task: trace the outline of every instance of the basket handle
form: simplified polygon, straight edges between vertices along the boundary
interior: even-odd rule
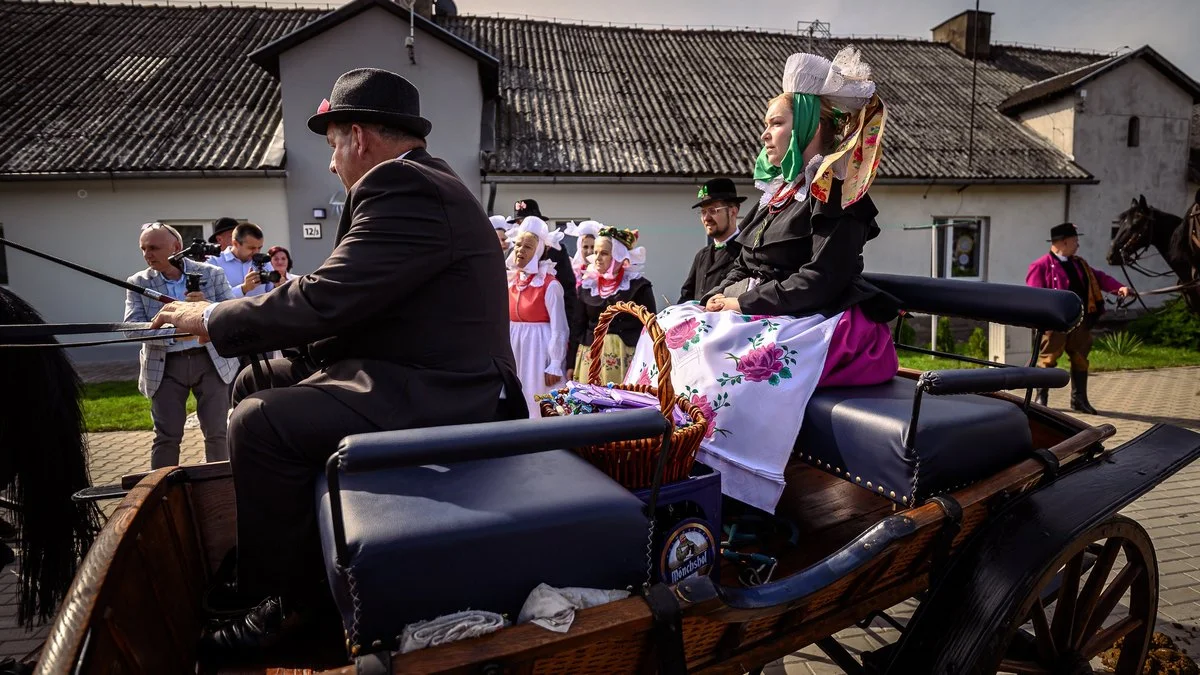
[[[590,366],[588,376],[588,383],[600,386],[601,357],[603,342],[612,321],[619,314],[630,314],[641,320],[653,342],[653,355],[659,371],[657,389],[660,405],[660,411],[668,422],[672,422],[672,407],[676,398],[671,379],[671,362],[670,353],[665,342],[665,334],[657,322],[655,314],[642,306],[631,302],[617,302],[605,309],[599,317],[594,333],[594,338],[590,351]]]

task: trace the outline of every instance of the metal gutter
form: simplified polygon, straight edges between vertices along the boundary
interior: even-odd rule
[[[497,184],[576,184],[581,185],[604,184],[642,184],[695,185],[713,176],[568,176],[546,175],[505,175],[484,173],[484,181]],[[880,185],[901,185],[924,186],[938,185],[953,186],[976,185],[1085,185],[1098,184],[1099,180],[1093,177],[1081,178],[1038,179],[1032,178],[987,178],[965,179],[931,178],[888,178],[880,177],[874,183]],[[753,184],[751,179],[733,178],[735,183],[746,185]]]
[[[235,169],[231,170],[123,171],[44,172],[20,173],[0,173],[0,182],[55,181],[90,180],[145,179],[172,179],[253,178],[286,178],[288,173],[283,169]]]

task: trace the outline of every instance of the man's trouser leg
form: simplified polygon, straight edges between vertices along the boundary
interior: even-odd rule
[[[239,593],[251,598],[282,594],[296,600],[323,582],[324,572],[316,519],[315,482],[340,440],[347,435],[381,430],[325,391],[311,387],[286,385],[306,376],[302,368],[291,368],[287,359],[272,360],[273,382],[283,386],[249,394],[248,370],[239,375],[237,391],[247,396],[237,404],[229,425],[229,441],[237,501],[238,579]]]
[[[188,381],[188,359],[186,355],[177,353],[168,353],[165,358],[163,376],[158,388],[151,399],[151,414],[155,436],[151,451],[151,469],[178,465],[180,450],[186,416],[186,403],[190,388]]]
[[[223,381],[207,353],[203,353],[192,361],[195,378],[192,385],[197,401],[197,416],[205,440],[206,462],[216,462],[228,460],[229,456],[227,441],[227,423],[229,411],[229,402],[230,386]]]

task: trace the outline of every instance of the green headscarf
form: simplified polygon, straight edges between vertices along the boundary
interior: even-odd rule
[[[779,167],[771,165],[767,158],[766,149],[761,150],[756,160],[753,172],[754,180],[769,181],[782,174],[785,180],[790,184],[803,170],[803,151],[815,136],[818,127],[820,115],[820,98],[813,94],[793,93],[793,123],[789,147]]]

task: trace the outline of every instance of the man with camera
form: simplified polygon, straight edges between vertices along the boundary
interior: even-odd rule
[[[238,360],[219,356],[212,344],[202,345],[194,338],[169,338],[164,340],[142,342],[138,390],[151,401],[151,414],[155,436],[151,451],[151,469],[177,465],[187,412],[186,403],[189,393],[194,393],[197,401],[197,415],[205,440],[206,462],[223,461],[229,458],[227,442],[228,383],[232,382],[238,370]],[[218,267],[186,258],[183,254],[181,234],[169,225],[157,222],[143,225],[138,244],[148,268],[128,278],[129,282],[189,302],[229,300],[233,296],[223,271]],[[148,322],[162,306],[158,301],[126,291],[124,322]]]
[[[269,269],[270,257],[262,253],[264,235],[262,229],[251,223],[241,223],[233,231],[232,244],[218,255],[213,255],[208,262],[221,268],[233,290],[233,297],[247,297],[259,295],[270,291],[279,280],[279,274]]]

